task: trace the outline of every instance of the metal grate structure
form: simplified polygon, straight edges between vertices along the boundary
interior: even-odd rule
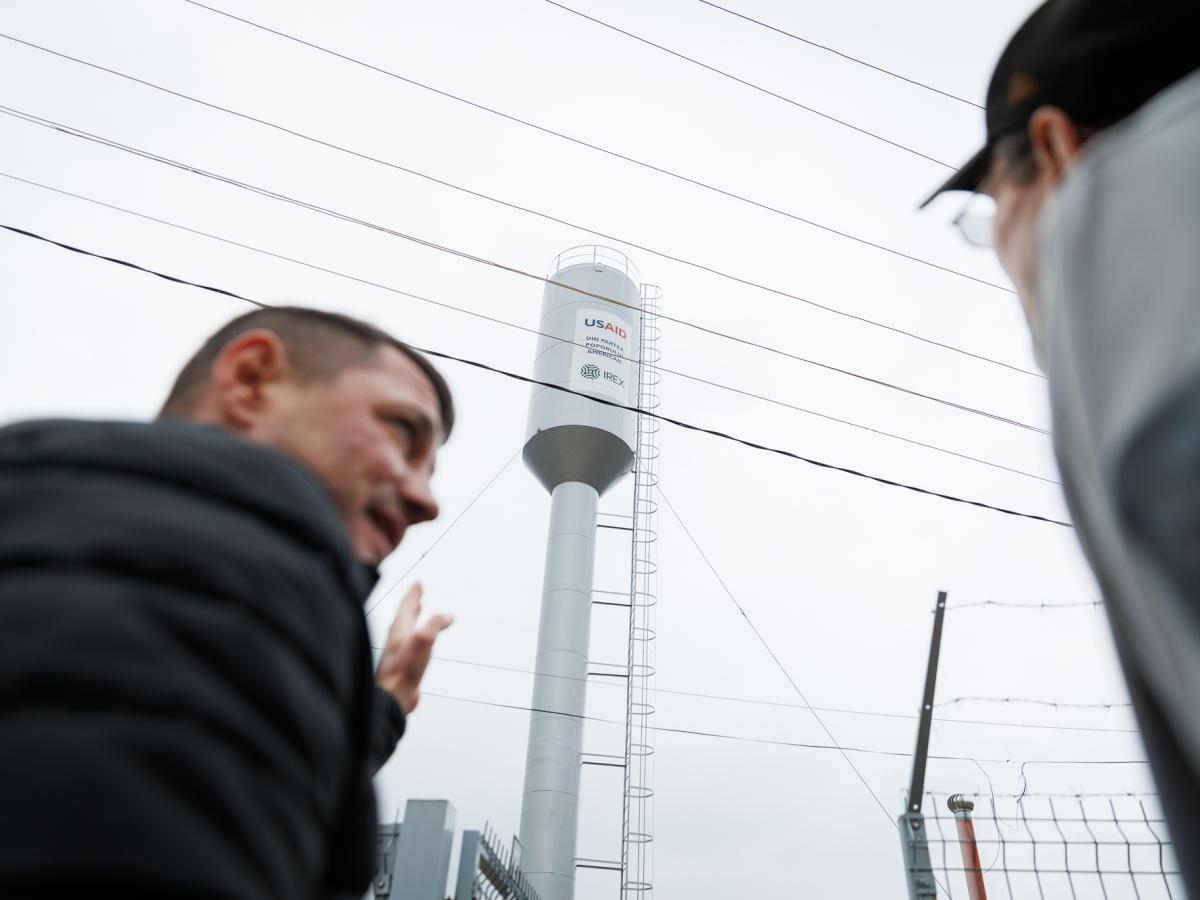
[[[520,843],[514,839],[512,849],[506,849],[500,844],[495,834],[486,825],[483,831],[464,831],[463,835],[455,900],[542,900],[520,868]]]
[[[1048,797],[1004,798],[976,797],[965,802],[962,795],[927,793],[924,808],[926,839],[937,895],[948,898],[1009,900],[1183,900],[1186,896],[1163,817],[1155,804],[1130,796],[1060,798]]]
[[[621,857],[621,899],[648,898],[653,896],[653,793],[654,745],[655,607],[657,603],[657,565],[655,555],[660,420],[639,414],[633,496],[627,676],[624,788]],[[661,289],[651,285],[641,285],[641,354],[639,362],[639,409],[650,413],[657,409],[660,403],[659,388]]]

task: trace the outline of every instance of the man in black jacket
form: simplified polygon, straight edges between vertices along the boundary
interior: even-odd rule
[[[305,309],[277,308],[249,313],[219,330],[183,369],[157,423],[31,422],[0,429],[0,898],[99,896],[291,900],[363,893],[372,877],[376,820],[371,776],[393,748],[414,705],[434,639],[450,618],[436,615],[418,628],[419,588],[405,597],[374,677],[362,604],[378,578],[375,568],[398,544],[408,526],[438,514],[429,484],[437,450],[452,428],[450,390],[428,361],[393,337],[354,319]]]

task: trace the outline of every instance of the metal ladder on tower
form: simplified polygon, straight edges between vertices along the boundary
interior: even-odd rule
[[[620,900],[649,900],[653,894],[653,803],[654,743],[655,609],[657,602],[656,528],[658,508],[657,494],[660,420],[643,413],[656,411],[660,402],[658,387],[661,380],[659,339],[662,290],[654,285],[641,285],[641,353],[639,361],[639,381],[637,442],[633,492],[627,679],[625,751]]]

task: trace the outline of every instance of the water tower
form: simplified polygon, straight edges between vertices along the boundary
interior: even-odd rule
[[[532,705],[535,710],[531,715],[520,829],[522,867],[543,900],[570,900],[574,896],[577,822],[598,502],[603,494],[633,468],[637,443],[637,414],[535,384],[531,395],[524,462],[551,494],[551,512],[544,577]],[[629,260],[616,250],[588,246],[566,251],[557,258],[544,292],[533,378],[625,406],[636,406],[639,394],[640,322],[639,276]]]

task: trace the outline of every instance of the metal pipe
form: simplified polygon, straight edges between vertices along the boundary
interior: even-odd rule
[[[986,891],[971,813],[975,803],[960,794],[950,795],[947,801],[948,808],[954,814],[958,835],[965,876],[968,888],[969,900],[986,900]]]
[[[574,894],[578,802],[585,703],[598,493],[591,485],[567,481],[553,488],[532,703],[534,710],[553,710],[531,714],[520,830],[523,853],[522,868],[542,900],[571,900]]]

